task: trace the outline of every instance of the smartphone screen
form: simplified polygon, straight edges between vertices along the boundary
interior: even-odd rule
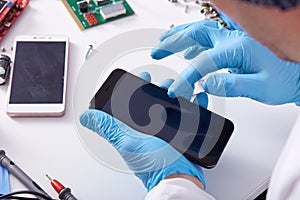
[[[15,59],[11,89],[9,101],[10,104],[59,104],[63,103],[64,84],[66,51],[66,42],[62,41],[57,42],[51,41],[52,42],[42,41],[17,41],[16,48]]]
[[[215,166],[229,139],[233,131],[234,127],[231,121],[220,116],[182,98],[170,98],[167,94],[167,90],[161,88],[129,73],[122,70],[118,69],[113,71],[91,101],[90,108],[98,109],[110,114],[131,127],[143,133],[158,137],[169,143],[188,158],[192,161],[197,163],[206,168],[210,168]]]

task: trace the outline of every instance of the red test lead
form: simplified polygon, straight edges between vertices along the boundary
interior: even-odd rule
[[[71,194],[71,189],[69,188],[65,188],[60,182],[56,180],[51,178],[50,176],[46,175],[46,176],[51,182],[51,184],[52,186],[59,195],[59,199],[64,200],[76,200],[78,199]]]

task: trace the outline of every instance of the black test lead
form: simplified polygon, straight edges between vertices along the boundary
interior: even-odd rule
[[[64,200],[76,200],[78,199],[71,194],[71,189],[69,188],[65,188],[60,182],[56,180],[51,178],[50,176],[46,175],[46,176],[51,182],[51,184],[52,186],[59,195],[59,199]]]
[[[43,196],[42,198],[40,194],[38,198],[40,200],[52,199],[38,184],[34,181],[20,168],[7,156],[6,155],[5,151],[0,149],[0,165],[1,165],[7,169],[9,173],[13,175],[22,183],[29,189],[32,191],[30,192],[36,192],[42,194]],[[0,183],[1,185],[1,181]]]

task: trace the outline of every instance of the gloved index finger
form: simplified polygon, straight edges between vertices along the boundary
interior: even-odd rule
[[[195,83],[208,74],[219,70],[225,68],[234,68],[238,67],[242,65],[245,54],[241,44],[239,43],[239,39],[233,44],[229,42],[219,45],[202,53],[192,61],[192,63],[185,69],[182,72],[174,82],[169,88],[168,93],[170,97],[176,97],[180,96],[189,99],[193,92],[194,87],[194,83]]]
[[[186,24],[185,24],[177,26],[176,26],[165,32],[161,34],[160,38],[159,38],[161,42],[167,38],[175,34],[180,31],[185,29],[195,22],[190,23]]]
[[[151,51],[151,57],[155,59],[160,59],[164,58],[173,54],[184,50],[190,47],[195,45],[199,45],[194,39],[182,33],[178,32],[177,33],[169,37],[164,40],[157,46]]]

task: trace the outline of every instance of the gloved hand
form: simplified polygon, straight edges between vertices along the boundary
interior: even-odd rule
[[[228,97],[246,97],[268,104],[281,104],[294,102],[300,105],[300,64],[285,61],[280,59],[264,46],[257,42],[244,32],[235,30],[231,31],[221,26],[218,22],[206,20],[176,27],[168,31],[161,36],[159,45],[152,50],[151,54],[154,59],[161,59],[180,51],[186,50],[185,54],[185,58],[190,59],[194,58],[191,64],[186,68],[169,88],[168,93],[170,97],[179,96],[188,98],[192,95],[194,84],[209,73],[217,71],[224,68],[228,68],[231,74],[225,73],[219,73],[208,76],[202,84],[206,92],[214,95]]]
[[[172,174],[184,174],[191,175],[199,179],[205,187],[205,180],[201,168],[195,164],[192,163],[171,146],[164,141],[156,137],[147,135],[137,131],[129,127],[125,124],[106,113],[98,110],[88,110],[81,115],[80,120],[82,125],[95,132],[112,144],[120,154],[128,166],[143,183],[148,190],[149,191],[162,180]],[[160,87],[167,89],[174,80],[168,79],[161,84]],[[203,93],[204,97],[201,98],[202,106],[207,105],[207,98]],[[150,74],[144,73],[142,77],[150,82]],[[206,98],[206,102],[202,100]]]

